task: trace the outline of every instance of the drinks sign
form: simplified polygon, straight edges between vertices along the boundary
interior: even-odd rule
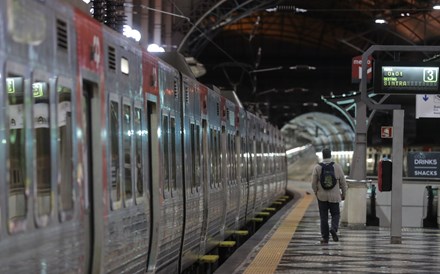
[[[408,177],[429,177],[440,178],[440,171],[439,167],[440,163],[440,152],[409,152],[407,157],[408,171]]]

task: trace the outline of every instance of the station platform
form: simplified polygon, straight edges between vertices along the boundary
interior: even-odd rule
[[[402,244],[390,244],[390,228],[369,227],[359,230],[355,230],[340,226],[339,234],[339,242],[330,241],[328,245],[320,245],[320,235],[319,212],[316,198],[310,188],[310,183],[289,181],[288,190],[295,193],[295,197],[254,234],[251,238],[231,255],[214,273],[218,274],[227,273],[265,274],[274,273],[433,273],[440,273],[440,229],[402,228]]]

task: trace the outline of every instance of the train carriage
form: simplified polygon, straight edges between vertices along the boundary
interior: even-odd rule
[[[225,233],[224,237],[226,238],[230,236],[232,230],[238,230],[238,219],[240,191],[237,179],[237,174],[236,143],[237,139],[236,136],[237,132],[236,123],[236,107],[235,103],[223,97],[221,101],[222,131],[222,162],[222,176],[226,194],[225,196],[226,202]]]
[[[277,146],[271,144],[270,133],[266,137],[262,132],[265,122],[215,91],[199,83],[184,70],[148,53],[135,44],[64,1],[0,1],[0,75],[4,75],[0,84],[0,180],[0,272],[9,273],[177,273],[189,269],[201,256],[211,251],[234,230],[243,226],[273,197],[285,189],[285,164],[281,138],[277,139]],[[272,162],[278,163],[278,190],[263,184],[263,177],[271,171]],[[276,148],[278,157],[270,158]]]
[[[144,271],[147,260],[150,232],[150,219],[149,192],[146,182],[146,124],[145,119],[146,111],[141,83],[141,67],[137,61],[142,58],[142,52],[127,41],[119,39],[114,31],[104,29],[105,82],[107,113],[108,140],[107,145],[107,182],[103,183],[102,194],[97,193],[100,189],[95,188],[93,198],[96,207],[108,208],[103,213],[102,218],[103,230],[96,234],[94,238],[100,237],[103,257],[101,264],[105,272],[132,273],[140,273]],[[100,227],[95,224],[95,231]],[[99,214],[94,219],[100,219]],[[103,205],[97,202],[104,201]]]
[[[246,213],[246,220],[249,221],[254,217],[255,213],[255,209],[257,193],[257,188],[259,181],[257,174],[257,140],[258,136],[257,121],[257,117],[253,114],[249,112],[246,112],[246,124],[247,146],[247,153],[248,157],[247,166],[248,193],[248,197]]]
[[[13,6],[10,1],[1,1],[0,6],[0,74],[4,75],[0,87],[0,134],[2,141],[0,152],[1,163],[0,168],[0,225],[0,264],[2,273],[52,272],[66,273],[88,271],[89,263],[84,257],[88,252],[90,246],[88,213],[83,209],[86,205],[84,198],[85,190],[77,181],[82,182],[84,178],[80,172],[82,165],[82,161],[76,148],[84,142],[76,133],[75,129],[81,128],[81,123],[73,114],[76,110],[74,93],[76,69],[75,65],[76,53],[72,10],[56,5],[51,10],[36,2],[16,1]]]
[[[190,77],[182,73],[183,109],[183,143],[184,183],[185,217],[181,256],[181,269],[185,269],[197,261],[200,255],[201,243],[202,238],[203,212],[204,202],[203,198],[205,193],[202,183],[202,163],[201,150],[202,130],[201,95],[198,82]]]
[[[184,206],[183,195],[183,178],[182,174],[183,170],[181,140],[182,125],[181,122],[182,109],[181,100],[182,93],[180,84],[180,75],[178,70],[159,60],[158,73],[158,96],[154,115],[157,120],[153,123],[157,126],[151,128],[150,134],[157,135],[151,146],[152,162],[157,164],[151,168],[158,171],[156,180],[153,184],[152,195],[158,195],[156,207],[153,217],[152,237],[154,242],[151,248],[156,251],[150,257],[149,266],[156,271],[167,273],[178,272],[179,264],[179,259],[183,227]]]
[[[246,215],[249,196],[248,173],[248,163],[249,159],[248,146],[247,132],[246,127],[246,111],[242,108],[236,105],[236,119],[237,137],[240,141],[237,141],[237,178],[239,186],[240,195],[239,196],[239,210],[238,217],[239,227],[244,227],[246,223]]]

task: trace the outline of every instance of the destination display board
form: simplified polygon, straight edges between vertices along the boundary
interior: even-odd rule
[[[374,78],[374,83],[375,93],[397,94],[400,93],[412,94],[431,93],[439,93],[439,66],[431,64],[410,64],[397,62],[399,63],[380,63],[376,64]]]

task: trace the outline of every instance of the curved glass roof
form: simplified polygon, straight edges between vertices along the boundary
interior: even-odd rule
[[[353,151],[355,135],[354,130],[344,121],[338,117],[330,114],[319,112],[310,112],[296,117],[287,123],[281,130],[282,133],[286,141],[286,149],[289,149],[310,144],[318,151],[325,147],[329,147],[333,151]]]

